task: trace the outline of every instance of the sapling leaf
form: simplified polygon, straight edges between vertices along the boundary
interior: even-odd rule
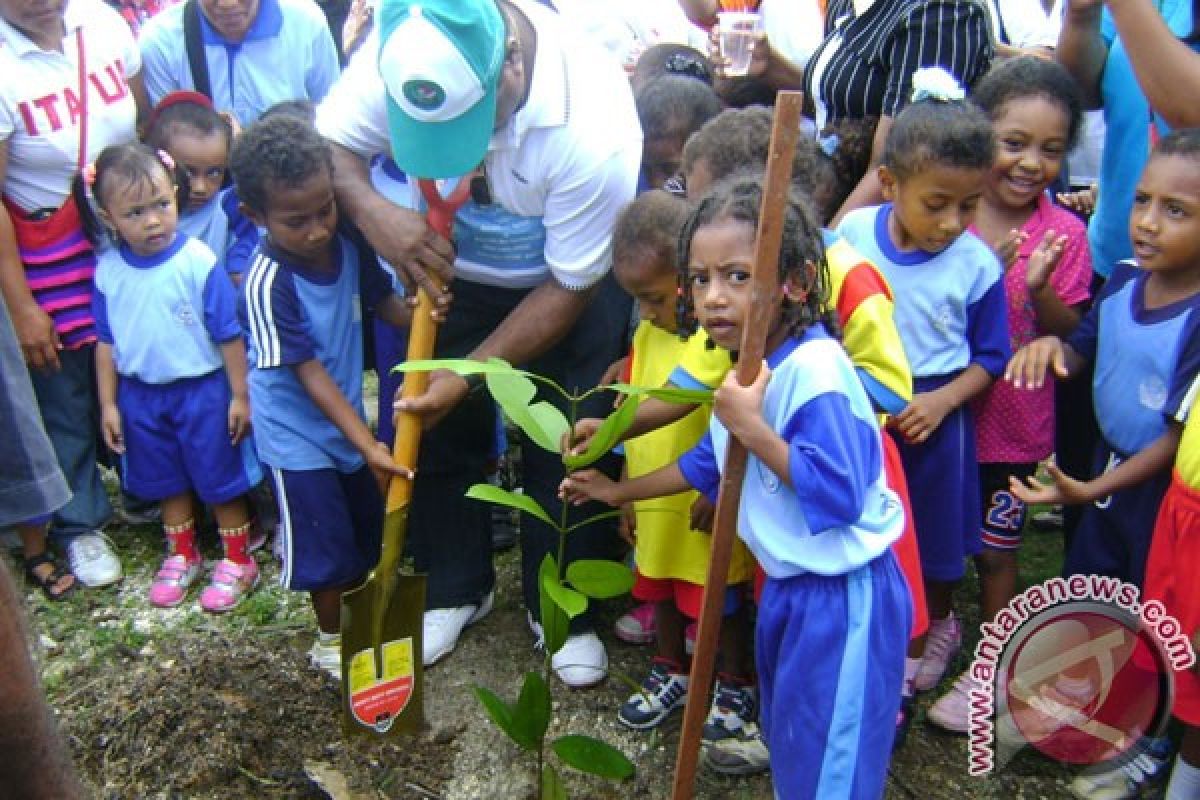
[[[620,596],[629,592],[633,585],[634,579],[632,571],[623,564],[613,561],[592,559],[575,561],[568,565],[566,573],[567,580],[575,589],[591,598],[604,599]]]
[[[547,553],[539,568],[539,602],[545,649],[547,653],[553,655],[563,646],[567,637],[569,620],[566,614],[554,601],[544,587],[546,580],[558,582],[558,565],[552,554]]]
[[[584,772],[606,778],[623,781],[633,775],[635,768],[633,763],[620,751],[603,741],[589,736],[572,734],[560,737],[552,742],[551,747],[560,759],[572,767]]]
[[[615,411],[606,418],[596,431],[584,452],[579,454],[565,454],[562,460],[568,469],[578,469],[593,463],[613,448],[620,440],[622,435],[633,422],[639,401],[636,397],[629,397]]]
[[[537,502],[534,498],[524,494],[506,490],[488,483],[479,483],[471,486],[465,494],[466,497],[513,508],[531,515],[541,520],[551,527],[557,529],[558,525]]]
[[[567,800],[568,796],[564,785],[558,773],[552,764],[544,764],[541,776],[541,795],[542,800]]]
[[[474,691],[488,715],[492,720],[507,736],[524,749],[531,750],[538,750],[541,744],[540,737],[535,740],[530,739],[523,728],[516,723],[512,709],[494,693],[485,687],[475,686]]]
[[[705,389],[685,389],[672,386],[658,387],[643,387],[622,383],[616,383],[606,387],[633,396],[640,396],[651,397],[666,402],[688,404],[710,404],[712,401],[713,391]]]
[[[561,449],[561,443],[569,428],[566,418],[556,407],[544,401],[532,402],[536,394],[536,386],[530,378],[522,374],[494,372],[486,375],[487,386],[493,397],[512,421],[537,445],[550,452],[558,453]]]
[[[512,374],[529,375],[525,371],[517,369],[501,359],[493,358],[485,362],[468,359],[429,359],[404,361],[394,366],[391,371],[395,373],[423,372],[441,369],[448,370],[460,375],[483,374]]]
[[[542,577],[542,588],[551,598],[554,604],[565,612],[572,619],[585,611],[588,605],[587,597],[561,583],[556,575]]]
[[[538,743],[538,748],[549,726],[552,708],[550,691],[541,674],[535,671],[526,672],[526,675],[516,704],[513,710],[513,723],[529,741]]]

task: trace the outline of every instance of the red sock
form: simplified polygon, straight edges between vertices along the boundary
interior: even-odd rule
[[[219,532],[224,548],[226,559],[240,565],[245,565],[251,562],[251,558],[248,552],[249,537],[252,523],[248,522],[236,528],[220,528]]]
[[[200,562],[200,557],[195,545],[195,534],[194,519],[189,519],[183,523],[175,526],[164,525],[164,530],[169,546],[170,555],[182,555],[190,563]]]

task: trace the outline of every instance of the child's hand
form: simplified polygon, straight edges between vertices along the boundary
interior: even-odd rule
[[[1036,294],[1046,288],[1050,277],[1059,262],[1068,239],[1066,235],[1058,235],[1054,230],[1047,230],[1045,234],[1028,259],[1025,282],[1030,295]]]
[[[570,455],[579,455],[585,452],[592,439],[600,427],[604,420],[599,418],[583,418],[576,421],[573,429],[565,435],[561,446],[563,451]]]
[[[243,396],[234,395],[230,403],[228,411],[228,430],[232,444],[237,447],[250,429],[250,410],[248,398]]]
[[[1081,191],[1057,193],[1056,198],[1059,204],[1085,217],[1090,216],[1094,211],[1098,193],[1098,184],[1094,183],[1089,187]]]
[[[627,505],[622,507],[620,515],[618,517],[618,533],[621,538],[632,547],[636,547],[637,529],[636,520],[636,516],[632,505]]]
[[[102,405],[101,412],[101,429],[104,441],[108,448],[116,454],[123,454],[125,450],[122,431],[121,415],[116,405]]]
[[[622,377],[627,372],[629,359],[626,355],[612,363],[604,372],[598,383],[599,386],[605,386],[620,382]],[[618,398],[618,405],[620,400],[622,398]]]
[[[711,534],[715,513],[715,507],[704,494],[700,494],[693,503],[690,510],[690,525],[692,530],[700,531]]]
[[[993,245],[993,250],[1006,270],[1011,267],[1018,257],[1020,248],[1029,237],[1026,233],[1017,229],[1012,229],[1002,239]]]
[[[715,392],[713,408],[716,416],[734,437],[740,437],[752,426],[763,422],[761,411],[765,391],[770,379],[771,371],[764,360],[756,377],[752,384],[744,387],[737,381],[736,370],[729,370],[723,383]]]
[[[376,446],[367,450],[364,454],[368,466],[372,471],[383,492],[386,492],[392,476],[398,476],[410,480],[414,479],[415,475],[414,471],[398,464],[392,458],[391,451],[385,443],[379,442]]]
[[[1047,370],[1052,369],[1059,378],[1065,378],[1069,375],[1063,343],[1057,336],[1046,336],[1035,340],[1017,351],[1007,365],[1004,378],[1017,388],[1040,389],[1044,384]]]
[[[587,469],[570,473],[561,483],[559,489],[559,496],[565,501],[577,506],[582,504],[589,500],[597,500],[611,506],[616,506],[620,504],[615,492],[617,484],[601,472],[591,469]]]
[[[916,393],[909,405],[890,420],[889,425],[900,433],[911,444],[922,444],[936,431],[952,407],[936,392]]]
[[[1089,491],[1087,483],[1073,478],[1065,474],[1053,463],[1048,463],[1045,469],[1054,482],[1050,484],[1044,484],[1035,476],[1029,476],[1024,483],[1015,477],[1010,477],[1010,489],[1016,497],[1027,504],[1060,504],[1077,505],[1091,502],[1095,499]]]

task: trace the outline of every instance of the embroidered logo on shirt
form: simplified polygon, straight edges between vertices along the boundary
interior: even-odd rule
[[[425,79],[418,79],[405,82],[402,87],[402,91],[405,97],[413,106],[424,111],[432,111],[441,107],[446,99],[445,90],[435,82]]]
[[[1156,376],[1151,376],[1140,383],[1138,394],[1140,404],[1151,411],[1160,411],[1165,407],[1168,393],[1167,388],[1163,381]]]
[[[174,309],[174,316],[180,324],[186,327],[195,326],[198,322],[198,317],[192,305],[185,300],[180,302]]]

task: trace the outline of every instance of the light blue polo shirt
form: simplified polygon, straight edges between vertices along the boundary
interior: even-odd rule
[[[243,127],[249,125],[270,107],[282,101],[307,100],[317,103],[324,98],[340,72],[338,55],[324,15],[313,0],[260,0],[258,15],[242,43],[231,43],[216,32],[202,15],[201,26],[214,104],[219,111],[231,111]],[[194,89],[184,38],[183,14],[187,4],[180,3],[152,18],[140,36],[144,83],[151,103],[156,104],[171,91]]]
[[[1094,271],[1107,279],[1118,262],[1132,257],[1129,223],[1135,189],[1148,157],[1150,146],[1150,107],[1139,85],[1123,44],[1107,9],[1103,13],[1101,34],[1110,47],[1101,77],[1100,88],[1107,131],[1100,169],[1099,184],[1101,188],[1095,210],[1089,222],[1088,233]],[[1170,30],[1181,39],[1192,31],[1192,12],[1189,0],[1158,0],[1159,9]],[[1155,121],[1160,133],[1165,134],[1170,128],[1157,116]]]

